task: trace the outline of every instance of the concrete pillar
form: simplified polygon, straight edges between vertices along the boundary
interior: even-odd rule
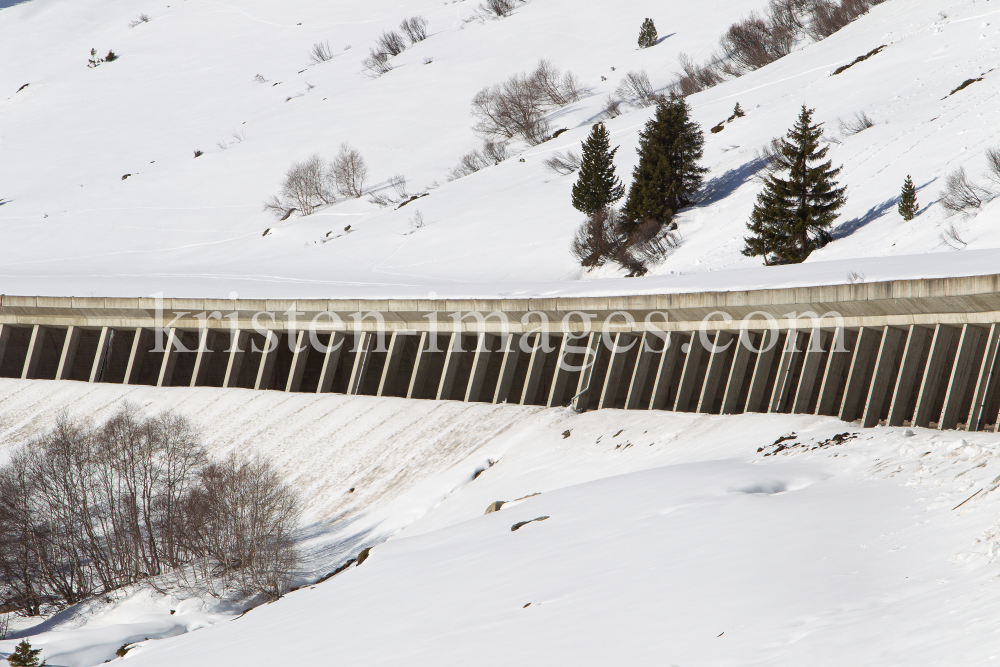
[[[700,333],[696,331],[691,333],[687,343],[688,351],[683,365],[676,398],[673,407],[674,411],[687,411],[692,397],[697,390],[700,395],[699,388],[695,384],[699,371],[701,361],[706,351],[700,340]]]
[[[893,379],[893,367],[904,332],[896,328],[885,326],[883,332],[862,419],[862,426],[868,428],[877,426],[881,415],[881,409]]]
[[[852,358],[839,414],[840,419],[847,422],[853,421],[861,410],[860,400],[862,391],[866,388],[864,381],[868,370],[872,367],[878,347],[881,332],[880,328],[868,327],[861,327]]]
[[[514,334],[507,334],[501,350],[502,358],[501,366],[493,399],[493,404],[505,403],[508,399],[510,390],[520,353],[518,339]]]
[[[808,413],[810,401],[815,388],[824,354],[824,348],[829,344],[830,334],[822,329],[813,329],[811,333],[794,399],[792,409],[792,414],[804,414]]]
[[[0,364],[2,364],[11,332],[12,326],[8,324],[0,324]]]
[[[354,362],[348,384],[347,395],[358,395],[363,385],[364,378],[368,369],[368,362],[376,337],[373,333],[367,332],[360,332],[356,344]]]
[[[318,381],[316,393],[328,393],[332,390],[332,385],[339,362],[340,357],[344,346],[345,334],[341,332],[332,332],[322,358],[320,376]]]
[[[199,331],[199,342],[194,367],[191,378],[190,386],[195,387],[204,385],[206,379],[209,362],[208,354],[211,354],[214,350],[217,332],[214,330],[204,328]]]
[[[489,364],[491,351],[496,337],[494,334],[480,333],[477,337],[476,347],[473,353],[473,357],[469,380],[466,389],[464,402],[477,402],[481,400],[483,385]]]
[[[955,429],[959,420],[967,415],[959,415],[962,402],[967,392],[969,379],[971,375],[979,342],[983,330],[977,326],[965,324],[962,329],[958,347],[950,376],[938,426],[939,430]]]
[[[174,369],[177,359],[178,352],[177,348],[179,342],[178,337],[180,332],[174,328],[169,328],[156,387],[167,387],[171,385]]]
[[[430,358],[427,351],[432,342],[432,336],[436,336],[436,334],[422,332],[420,338],[413,368],[407,394],[407,398],[422,398],[423,391],[429,372]]]
[[[842,377],[843,367],[851,357],[850,351],[837,352],[837,347],[846,341],[848,332],[843,327],[837,327],[830,342],[831,348],[824,371],[815,414],[820,415],[833,415],[839,412],[839,405],[835,404]]]
[[[45,328],[36,324],[33,327],[25,360],[22,372],[21,379],[35,379],[38,363],[40,359],[46,332]]]
[[[710,355],[706,371],[705,379],[699,399],[696,411],[700,413],[712,413],[715,401],[726,366],[730,348],[736,343],[734,333],[726,331],[716,332],[712,350],[708,351]]]
[[[801,333],[794,329],[789,329],[786,336],[775,380],[775,385],[767,412],[776,413],[781,413],[792,398],[792,379],[795,362],[795,354],[800,352],[799,346]]]
[[[250,340],[250,335],[248,331],[235,329],[231,331],[227,362],[222,388],[233,388],[238,386],[243,363],[246,353],[246,348]]]
[[[55,379],[60,380],[64,380],[69,379],[75,359],[78,346],[83,330],[75,326],[68,326],[62,349]],[[2,361],[2,350],[0,350],[0,361]],[[0,324],[0,329],[4,326]]]
[[[558,352],[557,361],[547,402],[547,407],[558,406],[562,399],[567,385],[570,373],[568,368],[570,357],[570,349],[576,347],[572,344],[579,338],[572,338],[571,334],[565,333],[562,337]]]
[[[578,381],[576,393],[572,401],[573,409],[580,412],[587,410],[594,402],[592,398],[596,393],[596,387],[591,387],[593,372],[596,365],[601,344],[602,336],[599,332],[591,332],[589,336],[581,371]]]
[[[133,339],[125,374],[122,384],[138,384],[142,365],[146,355],[152,336],[152,331],[141,327],[137,327],[134,332]],[[72,332],[67,331],[67,342]]]
[[[626,409],[639,409],[646,406],[640,406],[641,399],[653,360],[656,355],[656,351],[652,349],[652,341],[656,338],[651,332],[644,332],[638,342],[639,346],[626,400]]]
[[[309,332],[305,330],[301,330],[296,334],[295,345],[293,352],[293,356],[286,383],[285,392],[299,392],[305,367],[309,354]]]
[[[984,421],[987,417],[985,412],[990,404],[996,388],[997,376],[1000,371],[1000,324],[994,323],[990,327],[983,358],[978,371],[971,409],[967,425],[967,431],[977,431],[981,429]]]
[[[109,352],[114,333],[113,329],[109,327],[102,327],[99,338],[89,379],[90,383],[99,382],[104,364]]]
[[[376,396],[383,396],[386,390],[396,377],[406,340],[405,335],[395,331],[391,335],[386,355],[385,363],[383,367]]]
[[[911,325],[909,329],[903,355],[892,396],[887,422],[887,426],[902,426],[906,418],[906,411],[920,367],[921,356],[929,333],[928,329],[919,326]]]
[[[451,400],[454,389],[455,380],[461,361],[462,349],[462,334],[457,332],[450,335],[449,343],[445,354],[445,358],[443,367],[436,396],[436,400]]]
[[[777,350],[778,330],[768,329],[763,332],[760,351],[757,355],[745,408],[745,412],[763,412],[766,406],[765,401],[765,392],[769,388],[768,384],[770,369]]]
[[[265,390],[270,389],[274,378],[274,370],[275,364],[278,354],[278,346],[280,338],[280,334],[274,331],[268,330],[266,334],[254,386],[254,390]]]
[[[747,374],[747,368],[753,352],[751,348],[752,344],[751,332],[745,329],[740,331],[739,336],[735,343],[736,347],[733,354],[733,361],[730,368],[722,404],[721,414],[735,414],[740,410],[739,399]]]
[[[542,347],[543,340],[543,336],[540,331],[539,333],[534,334],[534,338],[526,376],[520,402],[521,405],[528,405],[533,403],[537,394],[545,359],[545,354]]]
[[[604,383],[598,404],[598,409],[613,408],[618,391],[622,373],[629,348],[629,343],[635,344],[634,337],[628,334],[618,332],[613,335],[613,344]]]
[[[661,410],[666,409],[669,390],[675,371],[677,356],[687,334],[676,332],[668,332],[665,341],[665,346],[660,357],[651,397],[649,409]]]
[[[939,390],[950,350],[950,346],[955,330],[948,326],[937,324],[935,328],[928,357],[915,408],[912,422],[913,426],[922,427],[928,427],[931,417],[931,411]]]

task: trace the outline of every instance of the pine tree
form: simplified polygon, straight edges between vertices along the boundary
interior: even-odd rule
[[[641,26],[640,33],[638,40],[638,44],[640,48],[647,48],[655,45],[657,38],[657,32],[652,19],[650,18],[646,18]]]
[[[902,188],[900,201],[898,205],[898,211],[905,221],[909,221],[913,219],[918,212],[919,208],[916,197],[917,193],[911,177],[908,175],[905,180]]]
[[[781,141],[780,153],[776,156],[777,168],[767,179],[764,190],[759,195],[748,225],[751,235],[745,239],[744,255],[764,257],[766,265],[803,262],[815,248],[820,247],[831,239],[827,229],[836,218],[838,210],[846,203],[845,188],[838,188],[835,179],[842,168],[833,169],[831,161],[815,164],[825,158],[830,147],[818,148],[823,126],[812,123],[813,110],[804,106],[795,125]],[[777,174],[788,171],[787,180]]]
[[[41,653],[41,649],[32,649],[30,643],[25,639],[16,647],[15,652],[8,657],[8,661],[11,667],[45,667],[47,663],[43,662],[39,663],[38,655]]]
[[[624,187],[616,176],[613,159],[618,147],[610,150],[609,141],[610,135],[603,123],[598,123],[593,126],[592,131],[582,146],[582,157],[578,180],[572,190],[572,204],[578,210],[590,216],[599,210],[620,200],[624,194]]]
[[[639,135],[639,164],[633,169],[633,180],[623,212],[625,216],[624,232],[631,233],[640,224],[648,220],[654,220],[662,224],[668,223],[680,209],[692,203],[692,195],[700,188],[706,169],[698,165],[703,153],[704,137],[699,125],[690,119],[690,110],[683,98],[672,96],[670,100],[661,100],[657,105],[655,116],[648,121]]]

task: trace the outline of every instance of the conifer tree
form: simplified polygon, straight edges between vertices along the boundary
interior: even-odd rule
[[[647,48],[655,45],[657,38],[657,32],[652,19],[650,18],[646,18],[641,26],[640,33],[638,40],[638,44],[640,48]]]
[[[620,200],[624,194],[624,188],[615,173],[613,158],[618,148],[610,149],[609,142],[610,135],[603,123],[598,123],[593,126],[591,133],[582,146],[582,157],[578,180],[572,190],[572,204],[578,210],[590,216],[599,210]]]
[[[820,247],[830,240],[828,228],[837,216],[837,211],[846,203],[845,188],[839,188],[835,179],[842,168],[833,169],[831,160],[815,165],[826,157],[829,147],[819,148],[822,126],[812,123],[813,111],[804,105],[795,125],[781,141],[780,151],[776,158],[777,168],[767,179],[764,190],[759,194],[748,227],[752,235],[746,238],[743,255],[764,257],[766,265],[803,262],[815,248]],[[787,179],[778,175],[788,171]]]
[[[668,223],[680,209],[692,203],[692,196],[700,188],[706,169],[697,164],[703,153],[704,137],[699,125],[690,118],[690,110],[683,98],[672,96],[670,100],[659,100],[654,118],[648,121],[639,135],[639,164],[633,169],[633,180],[623,212],[625,216],[624,231],[629,234],[641,224],[651,219],[661,224]]]
[[[41,649],[32,649],[29,641],[25,639],[20,642],[13,653],[7,659],[11,667],[47,667],[45,662],[39,663],[38,655],[41,653]]]
[[[905,221],[910,221],[915,217],[919,209],[916,190],[911,178],[908,174],[902,187],[900,203],[898,205],[898,211]]]

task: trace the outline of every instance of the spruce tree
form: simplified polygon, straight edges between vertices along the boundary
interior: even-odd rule
[[[582,146],[582,157],[578,180],[572,190],[572,203],[575,208],[589,216],[599,210],[620,200],[624,194],[624,187],[616,176],[613,158],[618,148],[610,149],[609,142],[610,135],[603,123],[598,123],[593,126],[592,131]]]
[[[659,100],[655,116],[646,123],[644,130],[639,133],[639,164],[633,169],[633,180],[623,212],[625,216],[624,231],[630,234],[639,224],[653,219],[661,224],[667,224],[680,209],[692,203],[692,196],[700,188],[706,169],[698,165],[703,153],[704,137],[699,125],[690,118],[690,110],[683,98],[672,96],[670,100]]]
[[[822,126],[812,123],[813,110],[803,107],[795,125],[781,141],[780,153],[776,156],[777,168],[767,179],[764,190],[759,194],[748,227],[752,235],[746,238],[743,255],[764,257],[766,265],[803,262],[815,248],[820,247],[830,240],[828,228],[837,216],[837,211],[846,203],[845,188],[839,188],[835,179],[842,168],[833,169],[831,160],[815,165],[826,157],[829,147],[819,148]],[[782,172],[788,172],[787,178],[779,177]]]
[[[39,663],[38,655],[41,653],[41,649],[32,649],[30,643],[25,639],[17,645],[15,652],[10,655],[7,659],[11,667],[47,667],[45,662]]]
[[[641,26],[640,33],[638,40],[638,44],[640,48],[647,48],[655,45],[657,38],[657,32],[652,19],[650,18],[646,18]]]
[[[898,205],[898,211],[905,221],[910,221],[915,217],[919,209],[916,190],[911,178],[908,174],[902,187],[900,203]]]

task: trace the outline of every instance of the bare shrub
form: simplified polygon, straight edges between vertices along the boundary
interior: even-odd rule
[[[868,12],[874,6],[880,3],[884,0],[842,0],[838,3],[834,0],[812,0],[808,10],[810,17],[809,26],[806,31],[813,39],[821,40],[835,33],[860,16]]]
[[[362,61],[364,71],[370,78],[377,78],[387,73],[393,69],[387,53],[370,49],[369,56]]]
[[[994,196],[991,191],[975,183],[968,178],[964,168],[960,167],[948,175],[946,180],[945,189],[941,194],[940,201],[943,207],[952,214],[964,212],[980,208],[984,202],[990,201]]]
[[[568,72],[564,75],[549,60],[541,59],[529,78],[529,82],[541,104],[556,107],[560,107],[579,100],[587,92],[572,73]]]
[[[449,173],[449,180],[453,181],[490,166],[494,166],[507,159],[510,155],[507,142],[501,141],[485,141],[481,150],[477,149],[470,152],[463,156],[458,165]]]
[[[988,168],[987,177],[996,184],[1000,186],[1000,147],[991,147],[986,150],[987,166]]]
[[[683,73],[676,82],[677,91],[681,96],[685,96],[703,91],[716,85],[724,80],[718,69],[718,59],[714,58],[704,65],[698,65],[686,54],[682,53],[677,57]]]
[[[376,41],[377,51],[395,56],[403,52],[406,48],[406,44],[402,36],[398,33],[394,31],[387,31],[382,33]]]
[[[133,28],[144,23],[149,23],[152,19],[150,16],[142,12],[139,16],[132,20],[129,24],[129,28]]]
[[[548,137],[550,127],[545,117],[545,109],[525,75],[514,75],[502,84],[496,84],[483,89],[477,93],[472,102],[472,114],[478,120],[472,129],[483,136],[510,139],[522,139],[533,145],[540,143]]]
[[[961,237],[954,223],[949,223],[948,228],[940,234],[941,241],[958,251],[969,245]]]
[[[617,95],[637,106],[643,108],[655,105],[662,96],[654,91],[645,70],[631,71],[622,79],[616,91]]]
[[[580,167],[581,163],[581,157],[572,151],[567,150],[565,154],[560,152],[556,152],[549,158],[542,161],[543,166],[552,172],[564,175],[577,171]]]
[[[795,32],[780,25],[774,25],[755,12],[751,12],[748,16],[731,25],[719,41],[724,54],[735,66],[745,72],[756,70],[788,54],[794,44]]]
[[[331,60],[334,57],[328,41],[313,44],[310,53],[310,61],[317,64]]]
[[[338,155],[332,162],[330,168],[333,181],[338,192],[343,196],[359,198],[363,195],[363,188],[367,173],[367,166],[359,151],[345,143],[341,145]]]
[[[335,197],[329,186],[329,175],[325,166],[318,155],[314,155],[307,160],[293,164],[286,174],[280,193],[265,202],[264,208],[281,220],[287,219],[296,209],[303,217],[312,214],[317,207],[335,202]]]
[[[428,24],[428,20],[421,16],[415,16],[403,20],[400,25],[400,29],[410,41],[411,45],[424,40],[427,36],[426,28]]]
[[[580,263],[584,268],[593,268],[602,266],[615,258],[625,238],[620,229],[623,218],[619,210],[610,207],[606,207],[599,210],[585,220],[577,230],[571,245],[570,252]]]
[[[853,136],[869,128],[874,126],[875,122],[863,111],[855,114],[854,118],[847,121],[838,118],[838,123],[840,131],[846,136]]]
[[[481,9],[498,18],[503,18],[509,16],[515,8],[516,4],[516,0],[483,0],[480,6]]]
[[[681,239],[679,233],[664,226],[656,220],[647,220],[638,225],[628,238],[626,243],[622,244],[615,259],[624,269],[628,270],[630,276],[644,275],[647,271],[649,266],[662,262],[671,251],[680,245]]]
[[[788,164],[782,152],[782,138],[776,137],[771,139],[768,143],[755,151],[755,163],[756,171],[754,176],[754,180],[762,184],[767,181],[767,177],[774,173],[780,169],[787,168]]]
[[[403,198],[407,197],[406,184],[406,177],[402,174],[396,174],[389,178],[389,183],[399,198]]]
[[[601,118],[608,119],[616,117],[622,114],[621,105],[621,100],[620,100],[612,94],[609,94],[605,100],[603,109],[599,117]]]

